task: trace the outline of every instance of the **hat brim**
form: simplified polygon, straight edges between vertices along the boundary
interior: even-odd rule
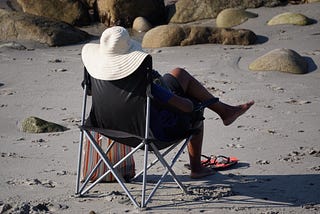
[[[89,43],[85,45],[82,49],[82,60],[84,65],[91,76],[97,79],[106,80],[116,80],[121,79],[128,76],[134,72],[141,64],[144,60],[148,54],[143,51],[140,44],[136,41],[130,38],[130,48],[128,53],[122,54],[114,54],[104,53],[100,51],[100,44]]]

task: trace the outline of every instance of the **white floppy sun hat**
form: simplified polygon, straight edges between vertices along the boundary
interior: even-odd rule
[[[100,40],[100,44],[96,44],[90,43],[86,44],[82,49],[82,59],[83,63],[90,75],[96,79],[107,80],[117,80],[126,77],[133,73],[141,64],[145,58],[148,54],[143,51],[140,44],[136,41],[130,38],[129,34],[125,28],[119,26],[115,26],[107,29],[102,33]]]

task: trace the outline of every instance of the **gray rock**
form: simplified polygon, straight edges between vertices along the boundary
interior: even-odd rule
[[[2,214],[3,213],[7,213],[5,212],[9,210],[13,207],[9,204],[5,203],[5,204],[0,205],[0,213]]]
[[[90,36],[89,34],[74,27],[66,23],[53,20],[47,18],[24,13],[20,12],[13,12],[0,9],[0,41],[16,41],[20,40],[25,41],[32,41],[49,45],[50,46],[60,46],[74,44],[87,40]]]
[[[133,23],[132,29],[138,32],[146,32],[152,28],[152,26],[148,20],[143,17],[139,17],[135,18],[135,19]]]
[[[0,49],[4,48],[11,49],[22,50],[26,50],[27,48],[23,45],[19,43],[15,42],[7,42],[9,43],[0,44]]]
[[[256,39],[256,35],[252,31],[244,29],[237,29],[219,28],[200,26],[192,26],[170,25],[163,25],[152,29],[147,32],[143,38],[142,43],[142,47],[147,48],[155,48],[175,46],[183,46],[201,44],[211,43],[229,45],[249,45],[255,43]]]
[[[262,56],[258,58],[249,65],[249,69],[253,71],[278,71],[297,74],[304,74],[308,72],[308,65],[304,58],[302,57],[296,52],[294,50],[281,48],[283,49],[277,49],[273,50]]]
[[[82,26],[83,25],[89,25],[90,21],[88,9],[82,1],[70,0],[59,0],[61,1],[53,0],[17,0],[17,2],[22,8],[23,12],[36,15],[58,20],[74,25]]]
[[[138,17],[145,17],[152,25],[156,25],[163,24],[165,21],[166,17],[164,1],[162,0],[137,0],[131,1],[109,0],[97,0],[97,5],[99,17],[101,22],[108,26],[120,25],[124,27],[131,27],[135,18]]]
[[[59,132],[66,131],[67,129],[67,128],[58,124],[41,119],[37,117],[27,117],[22,123],[22,131],[30,133],[40,133],[55,132]]]
[[[225,9],[219,13],[216,19],[216,26],[219,27],[227,28],[231,27],[236,26],[246,21],[250,18],[254,18],[258,16],[258,14],[257,14],[243,10],[245,9],[233,8],[227,8],[229,9]]]
[[[168,21],[171,23],[186,23],[199,20],[216,18],[219,12],[227,8],[235,8],[240,7],[244,9],[249,8],[255,8],[264,6],[271,7],[278,6],[282,4],[282,0],[231,0],[227,1],[207,0],[206,1],[200,0],[180,0],[175,4],[168,7]]]
[[[285,24],[302,25],[306,25],[311,24],[311,19],[310,19],[304,15],[299,13],[286,12],[278,15],[277,15],[267,22],[268,25],[276,25]]]
[[[154,28],[148,31],[144,36],[142,42],[142,47],[147,48],[157,48],[162,47],[179,46],[181,42],[186,36],[184,30],[181,26],[177,25],[163,25]]]

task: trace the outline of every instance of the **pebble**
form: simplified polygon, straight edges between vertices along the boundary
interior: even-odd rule
[[[257,163],[255,164],[265,165],[270,164],[270,161],[268,160],[259,160],[255,162]]]
[[[21,44],[16,42],[11,42],[3,44],[2,45],[1,43],[0,48],[8,48],[18,50],[26,50],[27,48]]]
[[[53,72],[64,72],[69,71],[65,68],[59,68],[61,69],[55,69],[51,71]]]
[[[309,168],[314,171],[320,171],[320,166],[315,166],[313,167]]]
[[[4,204],[0,206],[0,213],[18,213],[22,214],[37,213],[59,213],[63,210],[65,210],[69,208],[69,206],[67,205],[60,204],[56,204],[49,202],[22,202],[14,205],[8,204]]]
[[[3,204],[0,206],[0,212],[1,214],[4,213],[12,208],[13,207],[9,204],[5,204],[7,203]]]
[[[56,59],[52,60],[49,60],[50,63],[60,63],[65,62],[61,59]]]
[[[300,105],[307,104],[313,103],[311,101],[301,100],[300,101],[293,98],[288,99],[290,100],[285,101],[285,103],[292,104]]]
[[[243,145],[239,144],[227,144],[227,147],[232,148],[245,148]],[[239,137],[239,139],[240,139],[240,138]]]

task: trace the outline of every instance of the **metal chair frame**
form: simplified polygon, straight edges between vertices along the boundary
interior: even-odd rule
[[[172,168],[185,149],[192,136],[192,135],[181,141],[170,146],[162,153],[157,148],[149,139],[148,131],[150,126],[150,97],[147,95],[147,111],[146,109],[145,135],[143,140],[137,147],[133,147],[132,151],[115,164],[111,163],[106,154],[111,148],[113,144],[112,144],[104,151],[97,143],[90,131],[82,128],[85,122],[88,92],[86,83],[84,84],[83,95],[82,109],[80,133],[78,156],[78,158],[76,188],[76,195],[80,196],[84,195],[101,181],[107,174],[112,173],[116,180],[120,185],[135,207],[145,208],[149,203],[159,187],[164,181],[167,175],[170,174],[174,181],[185,194],[188,194],[188,191],[178,178]],[[143,168],[133,179],[137,178],[138,176],[142,175],[141,202],[139,203],[134,197],[128,189],[121,174],[120,175],[116,169],[116,167],[140,149],[144,150]],[[92,170],[87,177],[85,181],[81,184],[81,174],[82,158],[83,142],[85,135],[99,155],[101,159]],[[161,163],[165,169],[160,178],[153,188],[149,195],[146,195],[148,170],[158,162]],[[90,184],[89,182],[91,176],[100,164],[105,164],[108,169],[105,173],[94,182]],[[181,143],[183,144],[175,155],[169,164],[164,157]],[[157,158],[148,164],[148,154],[151,146],[151,148]]]

